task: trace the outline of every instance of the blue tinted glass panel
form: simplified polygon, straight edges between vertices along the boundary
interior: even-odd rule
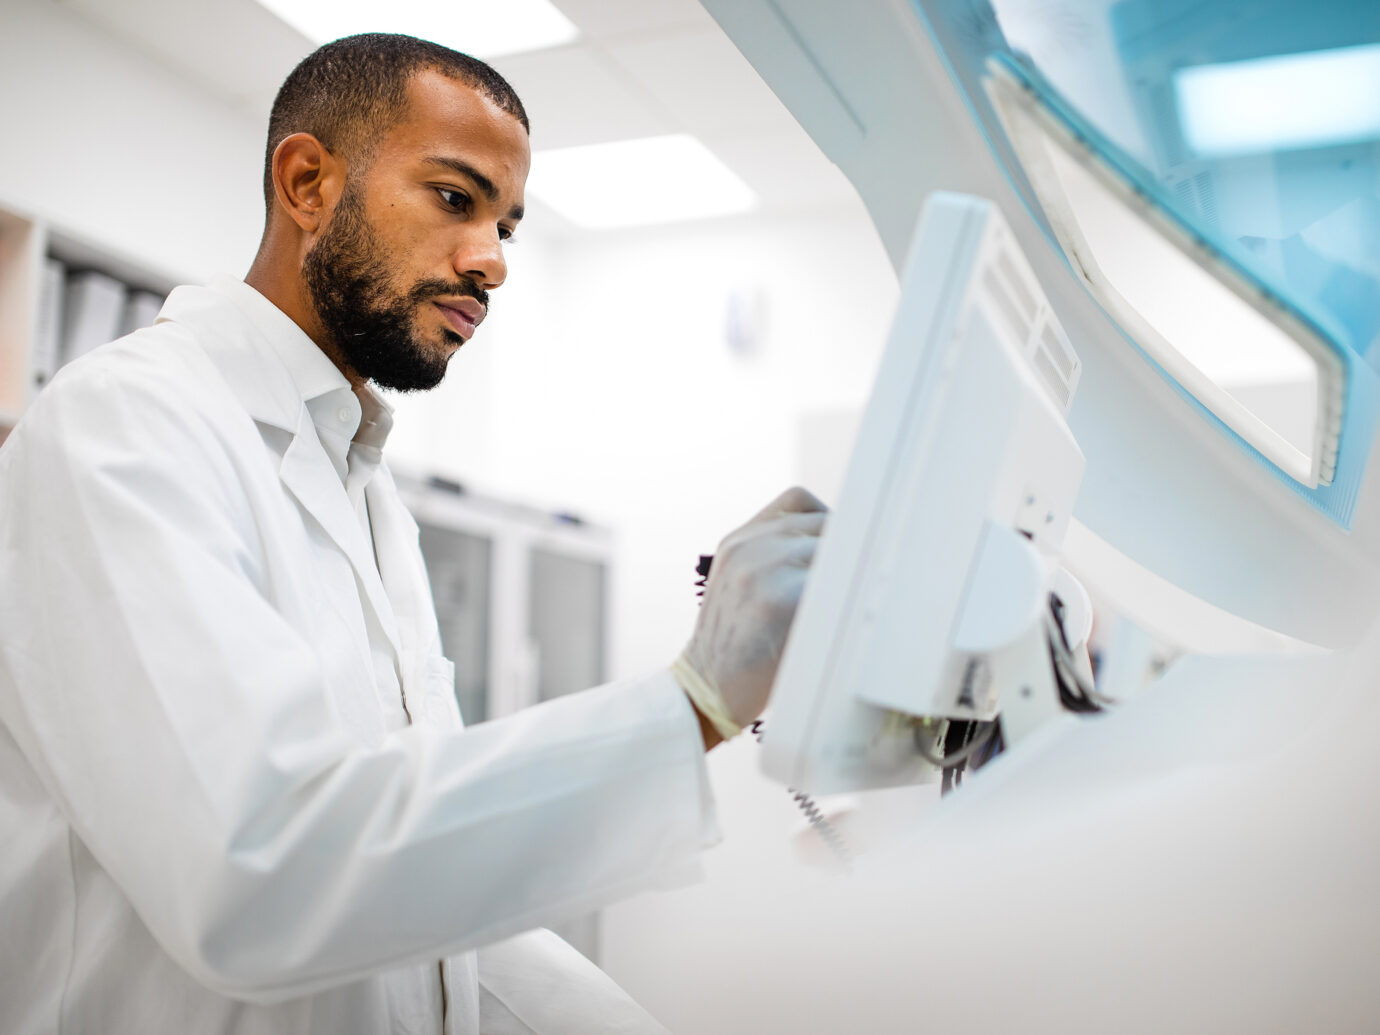
[[[1052,238],[1048,223],[982,87],[984,69],[993,57],[1008,64],[1106,164],[1234,267],[1282,302],[1336,350],[1347,373],[1346,407],[1337,472],[1332,486],[1300,492],[1345,524],[1371,447],[1377,411],[1376,371],[1380,369],[1380,3],[1264,0],[915,0],[917,6],[1018,192]]]

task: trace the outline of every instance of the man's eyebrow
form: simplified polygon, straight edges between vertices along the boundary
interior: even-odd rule
[[[447,156],[429,156],[422,160],[427,164],[442,166],[470,179],[491,203],[498,201],[499,191],[493,181],[465,161]],[[509,219],[520,220],[523,216],[524,210],[523,206],[514,206],[509,213]]]

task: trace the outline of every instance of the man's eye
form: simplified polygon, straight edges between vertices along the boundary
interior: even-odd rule
[[[516,243],[515,230],[500,226],[498,229],[498,234],[500,241],[508,243]]]
[[[468,208],[469,202],[468,196],[460,191],[442,188],[438,188],[438,193],[446,206],[457,211],[462,211]]]

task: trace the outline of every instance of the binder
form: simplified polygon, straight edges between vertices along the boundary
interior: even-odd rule
[[[39,302],[31,360],[31,382],[34,389],[40,389],[56,373],[61,361],[62,321],[67,273],[67,267],[59,260],[48,256],[44,261],[40,274]]]
[[[127,296],[122,315],[119,337],[141,328],[152,326],[164,302],[164,296],[144,290],[131,289]]]
[[[62,362],[69,362],[118,337],[125,303],[126,288],[120,281],[101,272],[88,270],[72,273],[68,276],[66,284],[66,300],[64,308]]]

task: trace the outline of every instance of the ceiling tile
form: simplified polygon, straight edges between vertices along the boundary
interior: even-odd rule
[[[664,134],[675,129],[650,98],[601,55],[589,47],[577,45],[497,59],[493,63],[520,94],[532,123],[532,142],[535,149],[553,148]]]
[[[681,33],[649,39],[605,44],[604,48],[610,57],[640,87],[649,93],[690,132],[705,133],[721,130],[759,129],[770,130],[794,127],[798,124],[754,69],[722,32],[716,29],[710,32]]]
[[[558,6],[582,28],[584,43],[498,59],[494,63],[513,83],[532,115],[534,148],[553,148],[686,131],[696,134],[760,194],[768,211],[832,204],[855,196],[846,179],[827,161],[696,0],[557,0]],[[105,28],[263,124],[282,79],[312,47],[306,38],[251,0],[51,0]]]

